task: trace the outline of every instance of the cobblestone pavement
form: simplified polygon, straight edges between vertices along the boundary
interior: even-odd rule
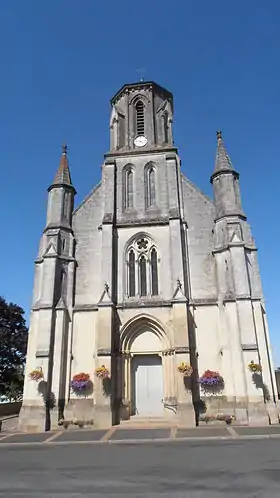
[[[227,439],[276,438],[280,437],[280,425],[263,427],[228,426],[224,425],[218,426],[208,426],[204,425],[197,428],[155,427],[144,426],[140,428],[117,426],[107,430],[88,429],[68,430],[64,429],[57,431],[31,434],[11,432],[0,432],[0,448],[12,445],[33,444],[49,444],[100,443],[128,442],[163,441],[171,441],[193,439]]]
[[[230,439],[205,439],[205,435],[199,441],[192,438],[185,440],[175,438],[173,442],[163,439],[165,432],[153,433],[157,441],[143,442],[134,442],[130,439],[125,439],[126,444],[117,443],[90,444],[76,443],[82,439],[100,440],[108,437],[108,431],[74,431],[56,436],[52,443],[37,443],[56,434],[46,434],[26,437],[34,443],[16,445],[14,441],[23,441],[23,436],[9,436],[15,440],[6,446],[3,441],[0,447],[0,497],[8,498],[125,498],[279,498],[280,480],[279,464],[280,456],[279,438],[246,439],[247,436],[235,437],[229,434]],[[129,429],[125,436],[135,437],[136,433]],[[116,430],[108,439],[122,435]],[[143,436],[152,436],[144,429]],[[64,444],[54,444],[59,440],[64,440]],[[66,438],[72,438],[73,445],[68,442]],[[209,436],[215,430],[210,428]]]

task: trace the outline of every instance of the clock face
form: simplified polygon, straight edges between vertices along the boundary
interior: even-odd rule
[[[134,141],[134,145],[137,147],[142,147],[146,145],[147,143],[147,138],[144,136],[138,136]]]

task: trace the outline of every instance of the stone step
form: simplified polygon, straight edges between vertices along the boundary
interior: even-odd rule
[[[147,417],[133,416],[128,420],[123,420],[119,423],[122,427],[131,426],[147,426],[145,425],[154,426],[168,426],[168,427],[177,425],[177,423],[174,419],[165,417]]]

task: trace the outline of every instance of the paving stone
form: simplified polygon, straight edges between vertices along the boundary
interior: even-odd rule
[[[207,428],[185,429],[178,429],[176,434],[176,438],[193,437],[201,437],[205,438],[210,437],[224,437],[224,436],[228,437],[232,436],[230,434],[225,427],[223,428]]]
[[[38,443],[43,442],[50,437],[51,437],[52,433],[48,432],[43,432],[45,433],[23,434],[14,434],[1,440],[0,439],[0,444],[3,443],[7,444],[8,443]]]
[[[117,440],[144,439],[153,439],[170,438],[170,429],[117,429],[112,435],[110,439],[113,440]]]
[[[92,430],[88,431],[84,430],[75,430],[69,431],[65,430],[59,437],[54,440],[54,444],[55,442],[66,441],[98,441],[106,434],[107,430]]]
[[[254,427],[239,427],[235,426],[234,429],[237,433],[237,434],[241,436],[254,435],[271,435],[280,434],[280,425],[278,426],[274,426]]]

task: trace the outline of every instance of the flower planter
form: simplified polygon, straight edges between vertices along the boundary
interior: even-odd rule
[[[224,388],[224,380],[222,376],[216,371],[206,370],[202,376],[200,377],[198,381],[202,388],[204,392],[208,392],[213,394],[216,393],[220,393]]]
[[[193,370],[192,366],[184,362],[183,362],[179,364],[177,368],[180,373],[185,377],[191,377]]]
[[[262,368],[260,364],[254,363],[254,361],[251,361],[248,365],[249,370],[253,373],[260,373],[262,372]]]
[[[230,415],[219,413],[216,415],[208,415],[206,414],[200,415],[199,420],[202,422],[209,423],[218,421],[225,422],[227,426],[228,425],[231,425],[232,421],[233,421],[236,419],[234,415]]]
[[[89,394],[89,392],[92,387],[92,383],[90,379],[90,375],[82,372],[73,376],[72,380],[70,384],[72,391],[76,394],[80,395],[85,394]]]
[[[105,379],[109,377],[109,370],[104,366],[106,365],[101,365],[101,366],[97,368],[95,372],[97,377],[101,379]]]
[[[38,381],[43,379],[44,377],[43,371],[41,367],[38,367],[29,373],[29,378],[34,381],[38,382]]]

